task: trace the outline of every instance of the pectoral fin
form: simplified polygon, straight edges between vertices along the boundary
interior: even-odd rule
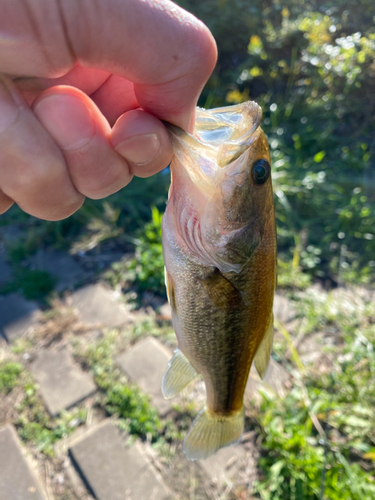
[[[223,276],[219,270],[216,267],[213,272],[206,278],[200,280],[201,283],[214,304],[218,307],[223,310],[239,307],[242,303],[242,298],[240,293],[233,283]]]
[[[175,303],[175,293],[173,281],[165,266],[164,270],[165,272],[165,282],[167,294],[168,301],[172,308],[174,309],[176,308]]]
[[[162,380],[162,390],[163,396],[167,399],[174,397],[176,395],[197,377],[197,373],[183,353],[177,348],[175,351],[173,356],[169,363]]]
[[[261,378],[263,378],[266,372],[269,362],[272,349],[273,337],[273,315],[272,313],[270,320],[267,330],[259,346],[254,359],[254,363],[258,373]]]

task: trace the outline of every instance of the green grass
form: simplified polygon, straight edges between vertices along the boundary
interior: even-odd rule
[[[13,292],[21,291],[27,300],[45,300],[49,294],[54,290],[55,280],[48,271],[29,269],[20,265],[14,268],[14,278],[0,287],[0,294],[5,294]]]
[[[266,394],[258,416],[264,431],[259,464],[261,475],[255,489],[263,500],[327,500],[375,498],[375,348],[374,303],[357,300],[353,312],[340,298],[332,295],[319,297],[316,292],[307,292],[298,295],[299,314],[304,318],[302,335],[330,329],[334,333],[335,343],[324,349],[332,361],[332,368],[328,371],[318,371],[312,367],[301,367],[302,363],[294,350],[292,357],[294,377],[291,391],[283,400]]]
[[[152,219],[142,228],[138,232],[135,242],[135,255],[128,265],[129,278],[140,291],[148,290],[161,295],[166,295],[164,279],[164,263],[162,245],[162,236],[161,225],[163,213],[160,213],[156,207],[152,207]]]
[[[350,447],[347,442],[343,443],[332,431],[328,430],[320,435],[310,416],[324,409],[324,400],[320,393],[317,398],[308,390],[308,400],[300,388],[296,388],[283,400],[265,400],[262,409],[261,422],[264,427],[265,435],[262,445],[262,453],[259,463],[262,477],[255,489],[264,500],[329,500],[375,498],[375,490],[374,467],[370,473],[365,470],[357,463],[350,460]],[[367,420],[367,427],[373,425],[373,413],[364,415]],[[331,411],[339,412],[340,408],[330,401]],[[372,448],[363,444],[362,449],[369,452]]]
[[[52,419],[47,412],[42,401],[38,391],[38,386],[34,382],[29,374],[25,371],[24,376],[24,382],[22,387],[23,393],[23,398],[20,404],[15,408],[18,414],[14,424],[21,439],[26,443],[33,446],[40,452],[50,457],[54,457],[54,444],[60,439],[66,437],[73,432],[75,428],[85,422],[87,413],[86,409],[81,409],[77,408],[69,412],[64,412],[57,418]]]
[[[0,392],[6,395],[10,393],[13,389],[19,382],[19,378],[22,372],[22,365],[18,363],[10,362],[2,362],[0,365]]]
[[[131,434],[150,437],[152,440],[156,440],[159,436],[161,428],[161,424],[158,418],[157,411],[150,405],[149,398],[144,395],[134,386],[119,383],[115,383],[108,391],[105,400],[105,409],[111,415],[116,414],[122,421],[123,427]]]
[[[86,410],[77,408],[69,412],[64,412],[57,418],[52,419],[47,412],[42,401],[38,391],[38,386],[34,381],[31,375],[21,364],[13,362],[2,362],[0,365],[0,394],[9,395],[12,390],[18,390],[17,405],[13,408],[14,418],[14,424],[17,430],[19,437],[26,443],[34,447],[40,452],[50,457],[54,457],[54,445],[58,440],[68,436],[79,425],[86,421]]]
[[[119,418],[121,427],[131,434],[139,436],[143,438],[150,437],[153,441],[159,437],[161,429],[161,424],[156,411],[150,403],[150,399],[145,395],[133,384],[129,384],[124,376],[114,362],[113,357],[118,351],[118,334],[115,332],[109,332],[105,337],[94,344],[82,349],[79,345],[75,345],[75,355],[78,360],[91,370],[96,383],[102,391],[102,396],[99,403],[106,412],[110,415],[114,415]]]

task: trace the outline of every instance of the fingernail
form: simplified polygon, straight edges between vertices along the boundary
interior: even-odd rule
[[[149,162],[155,158],[160,150],[161,145],[157,134],[153,133],[153,134],[138,135],[130,138],[118,144],[115,148],[116,151],[127,160],[132,163],[143,165]]]
[[[6,130],[12,123],[16,121],[17,116],[19,112],[19,108],[12,95],[5,81],[0,76],[0,132]]]
[[[37,104],[34,111],[37,116],[61,148],[66,149],[75,149],[83,147],[90,142],[95,132],[95,127],[89,110],[81,101],[74,97],[60,94],[46,98]]]

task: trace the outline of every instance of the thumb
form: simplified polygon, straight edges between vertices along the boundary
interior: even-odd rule
[[[215,66],[217,53],[214,40],[208,28],[193,16],[168,0],[61,0],[57,2],[24,0],[5,1],[6,7],[0,17],[0,45],[0,72],[16,76],[56,78],[65,74],[78,62],[81,66],[101,69],[132,81],[138,102],[142,108],[162,119],[191,130],[192,117],[199,94]]]

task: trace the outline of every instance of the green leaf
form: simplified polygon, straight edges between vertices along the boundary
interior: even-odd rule
[[[326,152],[325,151],[321,151],[317,153],[314,156],[314,160],[316,163],[320,163],[325,157],[326,156]]]

